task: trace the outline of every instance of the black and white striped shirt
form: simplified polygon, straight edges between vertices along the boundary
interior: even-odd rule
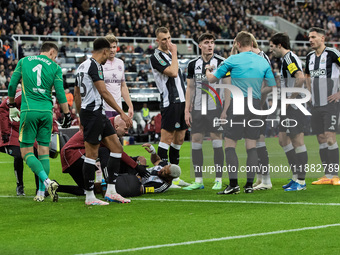
[[[282,59],[281,72],[281,88],[291,88],[295,86],[295,74],[299,71],[303,72],[302,69],[302,65],[301,61],[296,54],[295,54],[291,51],[287,52]],[[293,93],[287,93],[288,97]],[[295,107],[294,104],[293,107]]]
[[[207,96],[207,110],[212,110],[219,109],[222,107],[218,101],[215,94],[207,85],[211,86],[218,93],[221,98],[223,98],[223,89],[216,89],[215,86],[217,83],[210,83],[208,81],[205,74],[205,66],[208,65],[214,66],[217,68],[224,60],[224,58],[216,54],[215,53],[208,62],[204,62],[201,56],[198,57],[192,60],[188,63],[188,72],[187,79],[194,79],[195,92],[194,95],[194,101],[193,99],[194,105],[193,110],[201,110],[202,98],[202,94],[207,94],[206,90],[209,91],[213,97]],[[219,83],[223,83],[221,79],[218,83]]]
[[[266,60],[267,60],[267,61],[271,67],[271,62],[268,56],[262,51],[261,51],[257,54],[262,57]]]
[[[181,71],[179,68],[178,74],[176,78],[169,77],[164,74],[163,73],[166,68],[171,65],[172,58],[171,53],[167,54],[157,49],[153,53],[150,58],[150,63],[156,84],[159,91],[161,95],[161,108],[167,108],[170,104],[174,103],[178,103],[185,102],[185,89],[183,76]]]
[[[103,107],[103,100],[97,89],[93,83],[99,80],[104,80],[103,69],[101,65],[95,59],[91,58],[81,63],[76,72],[76,84],[80,89],[80,93],[82,100],[81,104],[81,108],[87,110],[91,111],[102,110],[103,114],[105,114]]]
[[[333,94],[337,93],[339,84],[340,66],[340,52],[337,50],[332,48],[326,47],[320,56],[316,56],[315,50],[311,52],[306,56],[306,74],[309,74],[311,78],[312,100],[313,106],[323,106],[328,104],[327,97]]]
[[[158,193],[165,192],[171,185],[171,183],[168,183],[162,179],[158,176],[158,172],[165,166],[169,163],[162,161],[161,161],[158,165],[148,169],[150,176],[146,178],[142,178],[142,183],[144,187],[144,193]]]

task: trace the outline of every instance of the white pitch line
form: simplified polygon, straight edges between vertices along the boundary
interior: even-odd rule
[[[82,254],[77,254],[80,255],[92,255],[105,254],[122,253],[126,252],[137,251],[167,247],[172,247],[177,246],[188,245],[204,243],[210,242],[223,241],[227,240],[240,239],[252,237],[263,236],[271,235],[288,233],[293,232],[297,232],[302,231],[319,229],[331,227],[339,227],[340,223],[335,223],[337,224],[331,224],[318,226],[301,228],[284,230],[275,231],[251,234],[246,235],[230,236],[218,238],[207,239],[192,241],[183,242],[166,244],[140,247],[119,250],[107,251],[90,253]]]
[[[133,197],[135,198],[131,198],[131,200],[138,201],[143,201],[164,202],[179,202],[200,203],[225,203],[246,204],[262,204],[283,205],[301,205],[322,206],[340,206],[340,203],[320,203],[298,202],[294,202],[272,201],[259,201],[229,200],[199,200],[191,199],[193,200],[185,199],[171,199],[143,198],[139,198]],[[24,196],[26,197],[18,196],[10,196],[0,195],[0,198],[32,198],[35,196]],[[65,197],[59,196],[59,199],[77,199],[81,197]]]
[[[3,195],[0,195],[0,198],[16,198],[20,199],[25,198],[34,198],[34,196],[13,196],[9,195],[7,196]],[[76,199],[79,197],[60,197],[59,195],[59,200],[60,198],[65,199]]]
[[[191,202],[212,203],[230,203],[251,204],[267,204],[288,205],[314,205],[321,206],[319,205],[326,206],[340,206],[340,203],[319,203],[299,202],[284,202],[280,201],[276,202],[266,201],[247,201],[227,200],[197,200],[191,199],[193,200],[183,199],[166,199],[146,198],[132,198],[132,200],[152,201],[169,202]]]

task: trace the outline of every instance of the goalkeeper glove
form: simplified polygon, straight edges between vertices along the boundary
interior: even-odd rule
[[[71,114],[70,112],[66,114],[64,114],[64,116],[62,124],[62,128],[68,128],[70,127],[72,122]]]
[[[3,143],[7,143],[9,140],[9,134],[3,134],[2,137]]]
[[[16,122],[20,121],[20,111],[17,109],[16,104],[17,103],[9,103],[9,117],[10,121],[14,121]]]

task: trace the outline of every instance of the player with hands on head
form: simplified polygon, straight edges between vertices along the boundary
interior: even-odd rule
[[[179,164],[180,155],[178,154],[183,143],[187,127],[184,114],[185,104],[185,88],[183,76],[178,63],[177,46],[171,42],[171,38],[170,31],[165,27],[160,27],[155,30],[156,36],[156,40],[158,46],[150,58],[150,62],[156,85],[161,94],[161,101],[160,108],[162,117],[161,124],[161,136],[158,148],[158,154],[163,161],[168,159],[168,150],[169,152],[169,161],[173,164]],[[180,179],[175,179],[174,184],[179,185],[189,185]]]

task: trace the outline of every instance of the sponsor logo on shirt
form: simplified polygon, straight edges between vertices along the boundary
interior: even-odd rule
[[[320,77],[318,76],[326,75],[326,70],[324,69],[318,69],[316,70],[311,70],[310,73],[311,77]]]
[[[145,187],[145,193],[154,193],[154,187]]]

